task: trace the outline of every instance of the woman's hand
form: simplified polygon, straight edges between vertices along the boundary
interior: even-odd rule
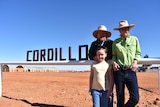
[[[108,98],[112,95],[112,91],[110,90],[108,90],[107,93],[107,98]]]

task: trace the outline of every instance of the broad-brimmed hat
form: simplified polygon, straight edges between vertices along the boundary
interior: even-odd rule
[[[100,25],[97,30],[94,31],[93,34],[94,37],[97,38],[97,33],[100,32],[105,32],[106,33],[106,37],[110,37],[111,36],[111,32],[107,31],[107,30],[106,26],[102,25]]]
[[[119,23],[119,28],[114,28],[114,30],[118,30],[122,28],[127,28],[125,27],[129,28],[133,28],[135,25],[136,24],[131,24],[129,25],[127,20],[121,20]]]

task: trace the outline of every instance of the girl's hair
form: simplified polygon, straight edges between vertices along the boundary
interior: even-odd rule
[[[99,50],[104,49],[106,54],[107,52],[107,47],[102,46],[98,46],[96,50],[96,52]]]

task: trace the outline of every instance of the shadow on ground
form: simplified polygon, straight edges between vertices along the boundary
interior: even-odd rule
[[[67,106],[58,105],[48,104],[36,103],[32,103],[24,99],[19,99],[6,96],[1,96],[8,99],[9,99],[22,101],[26,103],[31,105],[31,106],[44,107],[65,107]]]

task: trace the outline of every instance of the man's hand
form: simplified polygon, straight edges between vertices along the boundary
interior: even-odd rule
[[[115,71],[119,70],[120,66],[115,62],[112,63],[113,69]]]
[[[137,67],[137,60],[134,60],[131,66],[132,71],[136,71]]]

